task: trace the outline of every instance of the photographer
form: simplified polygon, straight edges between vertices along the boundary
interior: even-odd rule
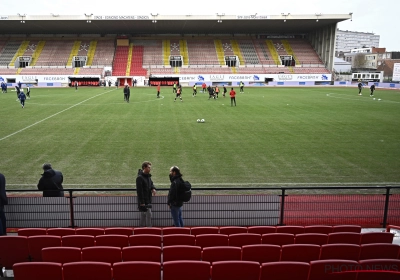
[[[156,194],[156,190],[152,181],[150,171],[151,173],[151,162],[146,161],[142,163],[142,169],[139,169],[137,178],[136,179],[136,188],[137,192],[138,208],[141,214],[140,219],[140,227],[151,227],[152,225],[151,220],[152,214],[151,210],[152,196]]]

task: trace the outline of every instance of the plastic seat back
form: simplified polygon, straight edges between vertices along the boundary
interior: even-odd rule
[[[75,229],[69,228],[50,228],[48,229],[47,230],[47,235],[51,235],[58,236],[62,237],[68,235],[74,235],[76,234]]]
[[[82,251],[82,261],[95,262],[101,262],[113,264],[117,262],[121,262],[122,260],[121,249],[117,247],[95,246],[96,247],[83,248]]]
[[[365,233],[361,233],[360,245],[361,244],[381,243],[386,243],[390,244],[393,243],[394,234],[389,232],[367,232]]]
[[[276,231],[278,233],[283,233],[298,234],[305,233],[305,230],[303,226],[277,226]]]
[[[163,246],[182,245],[189,245],[194,246],[196,241],[195,242],[195,237],[194,235],[182,234],[171,234],[169,235],[163,236]]]
[[[129,280],[136,279],[157,280],[161,280],[161,264],[156,262],[136,261],[130,261],[126,262],[115,263],[113,267],[113,280]]]
[[[242,260],[249,261],[255,261],[260,263],[271,262],[276,262],[280,261],[281,247],[282,246],[276,245],[262,244],[259,244],[255,245],[246,245],[242,247]]]
[[[222,234],[228,235],[242,233],[247,233],[247,229],[246,227],[228,226],[226,227],[220,227],[219,229],[219,233]]]
[[[95,242],[96,246],[105,246],[120,247],[120,248],[129,246],[129,237],[125,235],[114,235],[111,234],[107,235],[99,235],[95,237]]]
[[[104,235],[105,233],[104,229],[102,228],[78,228],[75,230],[77,235],[89,235],[93,236]]]
[[[294,234],[284,233],[271,233],[269,234],[263,234],[262,237],[262,244],[280,245],[279,246],[290,244],[294,244],[294,238],[295,238]]]
[[[81,261],[81,250],[80,248],[70,247],[50,247],[48,248],[43,248],[42,251],[42,258],[43,262],[52,262],[64,264],[64,263],[77,262]]]
[[[221,246],[217,247],[209,247],[203,248],[202,255],[202,259],[203,261],[207,261],[211,263],[218,261],[237,260],[241,260],[241,248],[237,247]]]
[[[112,269],[111,264],[107,263],[97,262],[81,261],[83,262],[68,263],[63,265],[63,272],[64,280],[83,280],[87,279],[106,280],[112,280]]]
[[[140,234],[138,235],[133,235],[129,236],[129,242],[130,246],[154,246],[161,247],[161,235],[144,234]]]
[[[135,228],[134,231],[134,235],[145,234],[158,235],[162,235],[162,231],[161,228],[157,228],[154,227],[150,228]]]
[[[253,227],[248,227],[248,233],[263,234],[272,233],[276,233],[276,227],[274,226],[251,226]]]
[[[277,262],[264,263],[261,265],[260,280],[286,280],[290,279],[303,280],[307,280],[310,268],[310,266],[308,263],[294,262],[281,261]]]
[[[260,234],[250,233],[241,233],[239,234],[233,234],[229,235],[229,246],[241,247],[245,245],[260,244],[261,244],[261,236]]]
[[[12,279],[19,280],[40,280],[38,279],[45,280],[63,280],[62,265],[58,263],[36,262],[27,262],[25,263],[18,263],[13,266],[14,278]]]
[[[299,234],[295,235],[295,244],[309,244],[322,245],[327,244],[328,240],[328,236],[327,234],[309,233],[305,233],[303,234]]]
[[[171,261],[163,263],[163,280],[210,280],[210,263],[205,261],[183,260],[178,261]]]
[[[163,260],[164,262],[168,261],[183,260],[201,260],[202,256],[202,252],[201,247],[197,246],[177,245],[173,246],[167,246],[163,247]]]
[[[124,262],[129,261],[139,261],[152,262],[156,262],[160,263],[161,261],[161,247],[151,246],[131,246],[133,247],[128,247],[122,248],[122,259]]]
[[[43,248],[52,247],[61,247],[61,237],[59,236],[42,235],[40,236],[32,236],[28,237],[28,242],[29,254],[31,258],[32,261],[37,262],[42,261],[42,250]]]
[[[377,243],[373,243],[375,244],[364,244],[360,245],[360,255],[359,260],[372,259],[397,259],[399,255],[399,250],[400,246],[397,244]]]
[[[120,235],[124,235],[128,236],[133,235],[133,228],[105,228],[104,233],[105,231],[105,235],[112,234]]]
[[[321,246],[320,256],[320,260],[334,259],[351,260],[357,261],[359,260],[360,250],[360,245],[350,244],[326,244]]]
[[[18,236],[27,236],[25,237],[40,235],[45,235],[47,234],[47,230],[44,228],[26,228],[22,229],[18,229]]]
[[[305,231],[305,233],[313,233],[328,234],[333,232],[333,228],[332,226],[320,225],[312,225],[310,226],[306,226],[304,227]]]
[[[260,274],[260,265],[258,262],[244,261],[221,261],[212,263],[212,280],[240,280],[244,279],[249,280],[259,280]]]
[[[218,234],[219,232],[219,228],[217,227],[192,227],[191,230],[191,235],[196,235],[194,236],[205,234]]]
[[[24,236],[0,236],[0,269],[3,267],[10,270],[15,263],[26,262],[30,260],[29,254],[28,243],[28,238]]]
[[[343,272],[356,270],[359,265],[358,262],[349,260],[339,260],[331,259],[329,260],[318,260],[310,262],[310,271],[308,280],[356,280],[356,273],[344,274],[340,274]]]
[[[75,247],[79,248],[90,247],[95,246],[95,238],[94,236],[86,235],[71,235],[67,236],[63,236],[62,239],[62,246],[69,247]]]
[[[352,244],[359,245],[360,243],[360,233],[348,232],[336,232],[328,234],[328,244],[334,244],[339,243]]]
[[[308,262],[319,259],[320,251],[320,247],[319,245],[309,244],[287,244],[289,245],[284,245],[282,246],[281,257],[281,261],[298,262]]]
[[[178,227],[167,227],[162,229],[162,235],[166,235],[177,234],[183,234],[190,235],[190,228]]]

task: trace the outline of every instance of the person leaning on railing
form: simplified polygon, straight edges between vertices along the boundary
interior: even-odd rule
[[[52,169],[52,167],[50,163],[46,163],[42,165],[43,171],[43,173],[37,185],[38,189],[43,191],[43,197],[64,197],[63,186],[62,188],[63,178],[63,174],[59,171]]]

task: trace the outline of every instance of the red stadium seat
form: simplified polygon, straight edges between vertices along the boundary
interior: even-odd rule
[[[280,245],[279,246],[290,244],[294,244],[294,238],[295,238],[294,234],[284,233],[271,233],[269,234],[263,234],[262,237],[262,244]]]
[[[335,225],[337,226],[333,226],[333,232],[346,232],[361,233],[361,226],[355,225]]]
[[[197,261],[183,260],[185,261],[179,260],[181,261],[171,261],[163,263],[163,280],[210,280],[210,263],[205,261]]]
[[[29,253],[32,261],[36,262],[41,261],[42,261],[42,250],[43,248],[52,247],[61,247],[61,237],[59,236],[42,235],[40,236],[34,236],[28,237],[28,243]]]
[[[364,244],[360,245],[360,255],[359,260],[374,259],[397,259],[399,255],[399,250],[400,246],[397,244],[377,243],[373,243],[375,244]]]
[[[68,236],[63,236],[62,239],[62,246],[71,247],[75,247],[79,248],[90,247],[95,246],[95,237],[90,235],[70,235]]]
[[[167,227],[162,229],[162,235],[166,235],[177,234],[183,234],[190,235],[190,228],[178,227]]]
[[[241,247],[245,245],[260,244],[261,244],[261,236],[260,234],[250,233],[241,233],[237,234],[233,234],[229,235],[229,246],[232,246]]]
[[[389,232],[367,232],[365,233],[361,233],[361,237],[360,244],[382,243],[389,243],[389,244],[393,243],[393,240],[394,234]]]
[[[18,236],[28,236],[26,237],[40,235],[45,235],[47,234],[47,230],[44,228],[26,228],[24,229],[18,229]]]
[[[157,280],[161,280],[161,265],[160,263],[141,261],[130,261],[126,262],[115,263],[113,267],[113,280],[130,280],[134,279]]]
[[[43,248],[42,251],[42,258],[43,262],[52,262],[64,264],[64,263],[77,262],[81,261],[81,250],[80,248],[72,247],[50,247],[48,248]]]
[[[398,271],[373,271],[369,272],[365,271],[362,271],[357,273],[357,280],[399,280],[400,278],[400,272]]]
[[[310,262],[310,271],[308,280],[356,280],[356,273],[348,274],[340,274],[340,272],[352,271],[356,270],[358,266],[358,262],[349,260],[339,260],[332,259],[328,260],[318,260]]]
[[[290,279],[303,280],[307,280],[310,268],[310,264],[306,263],[281,261],[277,262],[263,263],[261,266],[260,276],[259,280],[286,280]]]
[[[284,245],[282,246],[281,257],[281,261],[298,262],[308,262],[319,259],[320,251],[320,247],[319,245],[309,244],[287,244],[289,245]]]
[[[125,235],[114,235],[110,234],[108,235],[99,235],[95,237],[96,246],[105,246],[120,247],[120,248],[129,246],[129,237]]]
[[[63,280],[112,280],[112,271],[111,264],[109,263],[96,262],[82,261],[83,262],[68,263],[63,265],[63,276],[64,276]]]
[[[47,235],[60,236],[62,237],[68,235],[74,235],[76,234],[74,229],[70,228],[51,228],[47,229]]]
[[[360,233],[348,232],[336,232],[328,234],[328,244],[344,243],[348,244],[352,244],[359,245],[360,243]]]
[[[276,228],[276,232],[278,233],[282,233],[297,234],[305,233],[305,230],[303,226],[279,226]]]
[[[194,246],[196,241],[194,235],[182,234],[171,234],[169,235],[163,236],[163,246],[180,245],[189,245]]]
[[[244,279],[249,280],[259,280],[260,276],[260,265],[258,262],[246,261],[220,261],[212,263],[212,280],[240,280]]]
[[[130,246],[154,246],[161,247],[161,235],[144,234],[140,234],[138,235],[133,235],[129,236],[129,242]]]
[[[12,279],[19,280],[63,280],[62,265],[58,263],[38,262],[27,262],[23,263],[18,263],[13,266],[14,278]]]
[[[218,234],[219,232],[219,228],[217,227],[192,227],[191,230],[191,235],[196,235],[194,236],[205,234]]]
[[[202,259],[203,261],[207,261],[211,263],[218,261],[239,260],[241,260],[241,248],[236,247],[220,246],[218,247],[209,247],[203,248],[202,255]]]
[[[95,247],[82,248],[82,261],[95,262],[101,262],[113,264],[117,262],[121,262],[122,260],[121,249],[117,247],[95,246]]]
[[[261,264],[267,262],[276,262],[280,261],[281,249],[280,245],[258,244],[256,245],[246,245],[242,247],[242,260],[249,261],[255,261],[260,263]]]
[[[151,246],[131,246],[133,247],[128,247],[122,248],[122,259],[124,262],[129,261],[139,261],[152,262],[156,262],[160,263],[161,261],[161,247]]]
[[[247,228],[245,227],[240,227],[232,226],[230,227],[220,227],[219,230],[220,234],[230,235],[232,234],[243,233],[247,233]]]
[[[309,244],[322,245],[327,244],[328,239],[328,235],[327,234],[311,233],[305,233],[303,234],[296,234],[295,237],[295,244]]]
[[[196,246],[200,246],[202,248],[218,246],[228,246],[229,244],[229,240],[228,235],[218,234],[205,234],[201,235],[197,235],[196,238]]]
[[[14,264],[17,263],[26,262],[30,260],[29,252],[28,247],[28,238],[24,236],[0,236],[0,271],[4,267],[7,269],[11,269]]]
[[[381,270],[392,271],[396,271],[398,272],[400,268],[400,260],[398,259],[368,259],[366,260],[360,260],[359,262],[360,266],[361,264],[362,270]]]
[[[105,228],[105,235],[114,234],[120,235],[124,235],[128,236],[133,235],[133,228]]]
[[[313,233],[328,234],[333,232],[333,228],[332,226],[318,225],[312,225],[310,226],[306,226],[304,227],[305,231],[305,233]]]
[[[320,256],[320,260],[334,259],[351,260],[358,261],[359,259],[360,249],[360,245],[350,244],[342,244],[338,243],[340,244],[326,244],[321,246]]]
[[[75,230],[77,235],[89,235],[93,236],[104,235],[104,229],[102,228],[78,228]]]
[[[251,226],[253,227],[248,227],[248,233],[264,234],[271,233],[276,233],[276,227],[274,226]]]
[[[145,234],[158,235],[162,235],[162,232],[161,228],[156,228],[152,227],[154,228],[135,228],[134,231],[134,235]]]
[[[163,247],[163,261],[165,262],[169,261],[182,260],[196,260],[200,261],[202,257],[202,251],[201,247],[197,246],[180,245],[177,245],[173,246],[167,246]]]

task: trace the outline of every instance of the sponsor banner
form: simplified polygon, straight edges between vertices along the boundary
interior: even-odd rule
[[[7,20],[10,18],[7,16],[0,16],[0,20]]]
[[[101,15],[97,16],[92,17],[96,20],[149,20],[150,18],[150,16],[144,15]]]
[[[400,63],[394,63],[393,72],[392,82],[393,81],[400,81]]]
[[[224,81],[241,81],[245,82],[256,81],[264,82],[266,78],[271,78],[275,81],[331,81],[331,74],[268,74],[209,74],[187,75],[182,75],[174,74],[172,75],[167,75],[170,77],[179,77],[180,81],[185,82],[196,82],[209,81],[213,82]],[[163,77],[166,75],[152,75],[155,77]]]
[[[247,19],[245,20],[252,19],[268,19],[271,17],[267,15],[260,15],[254,14],[256,15],[240,15],[236,16],[236,19]]]

